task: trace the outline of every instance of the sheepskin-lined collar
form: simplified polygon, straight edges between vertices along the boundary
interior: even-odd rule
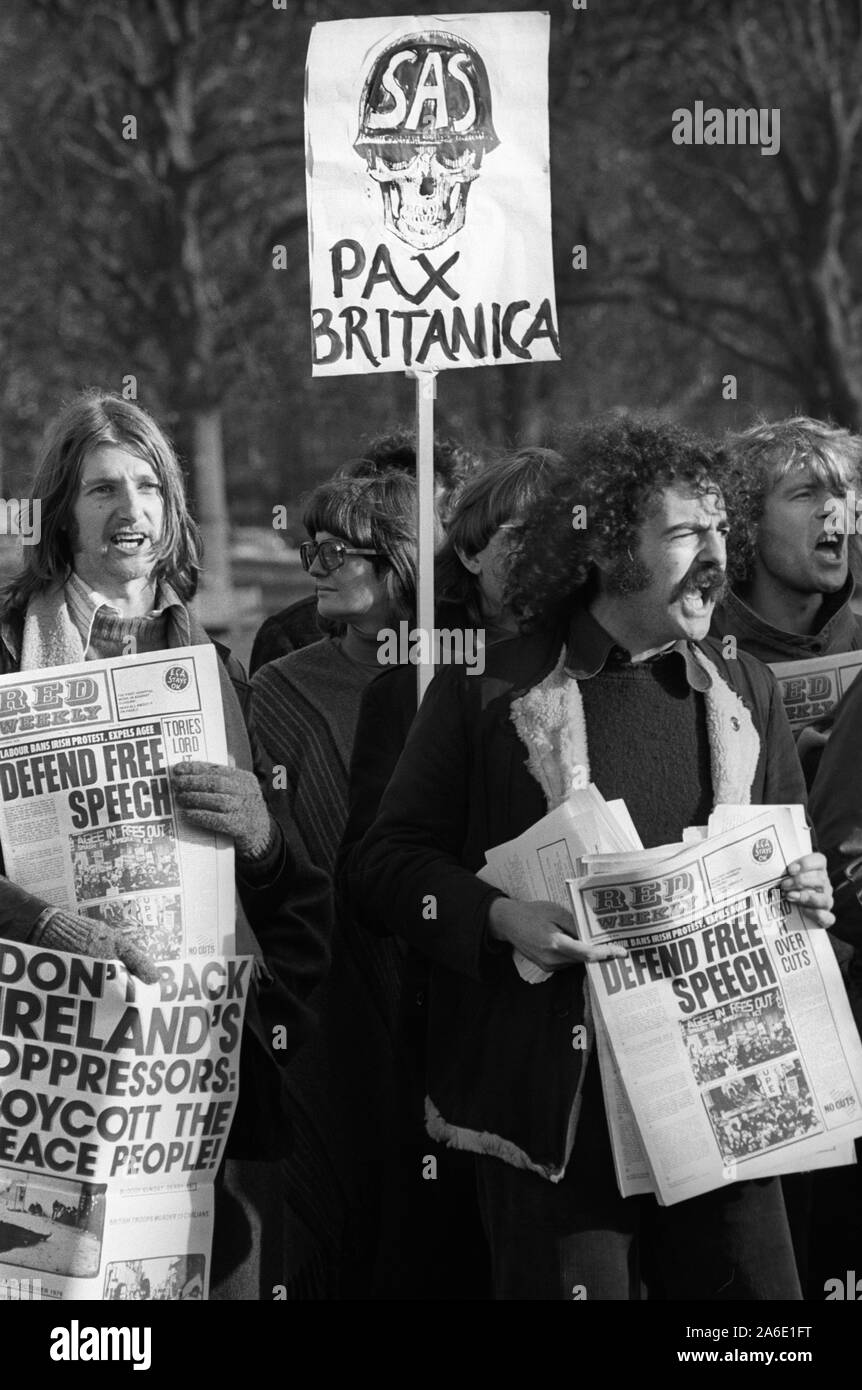
[[[583,704],[577,679],[567,670],[568,651],[564,648],[553,671],[541,682],[512,703],[511,717],[528,753],[528,768],[544,791],[550,811],[566,800],[573,786],[582,787],[591,777]],[[722,678],[714,665],[695,644],[685,644],[690,658],[708,680],[702,691],[705,700],[714,803],[749,804],[760,748],[760,740],[747,706]]]
[[[590,774],[585,720],[578,680],[568,667],[571,650],[564,645],[553,672],[511,703],[511,717],[528,755],[527,767],[544,792],[550,810],[566,799],[573,785],[583,786]],[[704,695],[711,760],[713,802],[749,804],[761,744],[749,710],[696,644],[683,644],[687,670],[696,667],[693,687]],[[594,1033],[587,982],[584,977],[583,1022],[587,1031],[587,1042],[565,1124],[552,1162],[540,1162],[509,1136],[451,1122],[442,1115],[430,1096],[426,1101],[426,1126],[432,1137],[451,1146],[496,1157],[512,1165],[540,1174],[552,1182],[561,1181],[571,1156],[581,1106],[588,1053],[592,1049]],[[590,678],[603,669],[615,644],[593,618],[579,626],[579,631],[594,629],[585,646],[575,653],[578,663],[586,661],[589,668],[598,656],[598,664],[579,678]],[[523,983],[523,990],[547,987]]]

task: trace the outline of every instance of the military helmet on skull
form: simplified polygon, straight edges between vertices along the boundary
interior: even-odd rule
[[[372,65],[364,85],[359,112],[359,131],[353,147],[365,160],[369,175],[382,189],[385,225],[405,242],[422,249],[438,245],[463,227],[470,184],[478,177],[484,154],[500,144],[493,125],[490,85],[484,62],[472,44],[450,33],[431,31],[407,36],[387,46]]]

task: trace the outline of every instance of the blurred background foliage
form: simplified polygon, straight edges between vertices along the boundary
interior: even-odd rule
[[[378,14],[446,14],[439,4],[326,0],[5,0],[0,10],[0,465],[4,496],[25,492],[42,428],[63,399],[85,384],[120,390],[134,376],[138,400],[168,427],[188,465],[214,589],[228,587],[229,526],[269,526],[277,503],[296,507],[300,494],[360,450],[362,438],[412,417],[413,387],[400,373],[311,381],[302,103],[306,45],[313,22]],[[862,121],[862,5],[854,0],[585,0],[544,0],[551,16],[550,107],[553,232],[563,363],[447,372],[439,380],[437,425],[487,451],[545,439],[559,420],[610,410],[658,409],[712,432],[796,410],[862,427],[862,289],[860,285],[860,125]],[[757,146],[675,145],[672,112],[698,102],[721,108],[780,109],[780,149],[765,156]],[[587,269],[571,268],[576,244],[587,247]],[[523,1],[493,0],[494,11],[531,8]],[[273,268],[275,246],[286,247],[286,269]],[[737,378],[735,401],[721,387],[729,373]],[[488,9],[460,0],[451,13]]]

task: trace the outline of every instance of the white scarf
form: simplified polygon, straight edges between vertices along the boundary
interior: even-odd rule
[[[64,585],[59,585],[31,596],[25,612],[19,666],[23,670],[34,670],[80,663],[86,659],[87,645],[70,609]],[[179,645],[191,645],[191,639],[187,611],[169,584],[161,583],[156,598],[157,607],[154,612],[170,609],[169,620],[178,625],[177,641]],[[87,602],[92,608],[91,627],[100,603],[113,607],[98,594],[87,595]]]
[[[33,595],[28,602],[24,622],[19,668],[24,671],[71,665],[82,662],[85,656],[83,639],[71,616],[66,599],[63,585]]]

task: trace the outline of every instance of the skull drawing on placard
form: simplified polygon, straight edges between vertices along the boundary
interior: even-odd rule
[[[366,161],[368,175],[381,187],[385,226],[403,241],[421,250],[440,245],[464,226],[469,188],[479,175],[484,155],[500,144],[492,123],[490,86],[484,62],[472,45],[452,34],[434,31],[405,37],[388,46],[375,61],[367,76],[360,103],[359,132],[353,147]]]

